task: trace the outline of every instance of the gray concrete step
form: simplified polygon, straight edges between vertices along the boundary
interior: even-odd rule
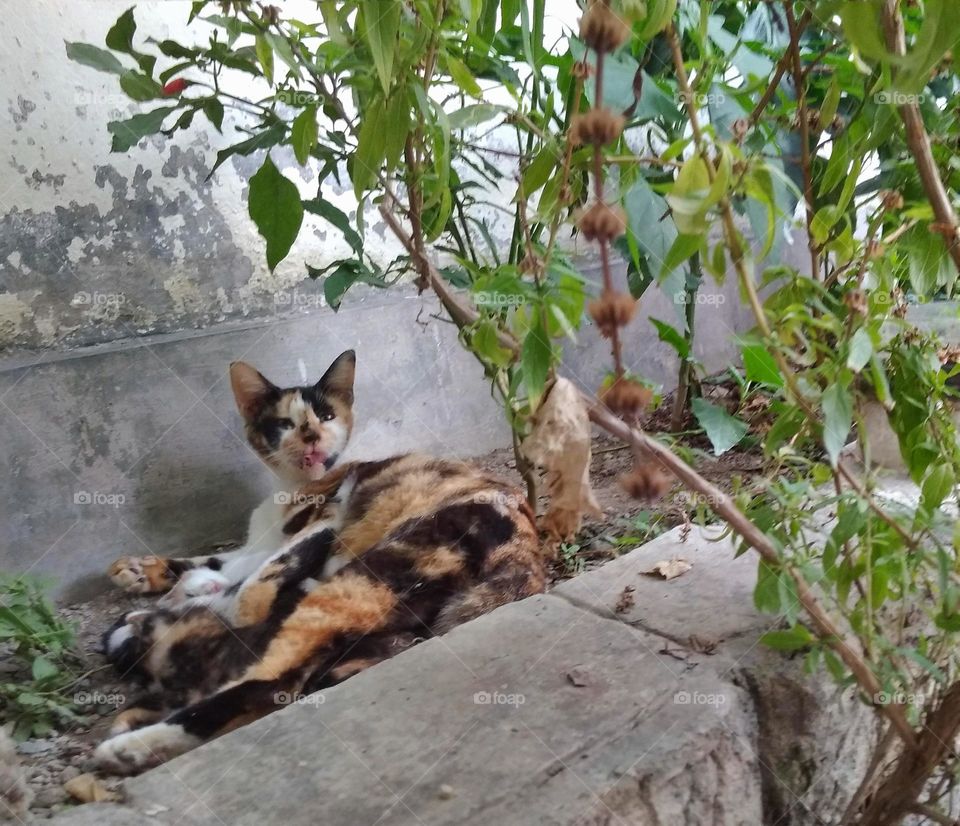
[[[505,607],[371,669],[300,704],[293,705],[125,783],[126,803],[84,806],[55,818],[55,824],[117,826],[134,823],[184,824],[362,824],[702,824],[817,823],[851,793],[873,732],[871,711],[848,697],[840,703],[825,678],[802,677],[797,663],[754,647],[760,633],[778,622],[752,609],[755,562],[749,556],[733,561],[731,541],[709,542],[709,533],[694,529],[684,542],[678,529],[603,567],[557,587],[552,593]],[[680,554],[695,564],[691,571],[667,583],[641,574],[655,562]],[[626,607],[621,597],[626,586],[633,588],[633,607]]]

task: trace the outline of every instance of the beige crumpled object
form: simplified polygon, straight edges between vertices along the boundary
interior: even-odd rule
[[[650,576],[659,576],[664,579],[668,580],[678,577],[692,569],[693,565],[688,560],[677,557],[669,560],[662,560],[658,562],[650,569],[644,573]]]
[[[579,531],[584,513],[598,518],[602,513],[591,488],[589,474],[591,455],[591,434],[588,413],[581,394],[569,380],[558,377],[538,412],[532,433],[523,441],[521,448],[527,459],[547,472],[546,477],[550,498],[550,504],[540,523],[552,544],[571,539]]]
[[[119,799],[119,795],[107,789],[99,779],[93,773],[86,773],[73,778],[63,784],[64,790],[75,799],[83,803],[109,801],[115,801]]]

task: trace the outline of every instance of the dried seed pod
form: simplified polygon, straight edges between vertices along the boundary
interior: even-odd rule
[[[603,336],[611,339],[617,329],[626,325],[631,321],[636,311],[636,300],[627,294],[619,292],[605,292],[600,297],[589,304],[588,311]]]
[[[901,193],[895,190],[883,190],[880,194],[883,207],[887,210],[897,210],[903,208],[904,204],[904,199]]]
[[[622,132],[625,124],[625,118],[606,108],[595,108],[574,118],[570,131],[570,139],[575,145],[590,144],[597,146],[604,146],[616,140]]]
[[[591,76],[592,68],[587,61],[583,60],[584,61],[578,61],[574,63],[571,72],[572,76],[576,79],[585,80]]]
[[[652,465],[635,465],[631,472],[620,477],[620,482],[625,491],[633,498],[641,500],[653,500],[661,497],[671,488],[671,480],[662,470]]]
[[[652,392],[649,388],[637,381],[626,376],[616,377],[611,385],[602,390],[600,394],[601,401],[615,414],[623,418],[637,418],[649,404],[652,398]]]
[[[844,295],[844,302],[853,314],[865,317],[868,315],[868,305],[867,296],[864,290],[860,289],[855,289],[848,292]]]
[[[586,239],[590,241],[603,241],[610,242],[623,234],[626,226],[626,215],[620,207],[612,207],[601,201],[597,201],[582,212],[577,222],[578,227]]]
[[[607,4],[601,1],[593,3],[581,18],[580,29],[580,34],[587,46],[598,52],[611,52],[623,45],[629,38],[631,33],[629,25],[609,8]]]

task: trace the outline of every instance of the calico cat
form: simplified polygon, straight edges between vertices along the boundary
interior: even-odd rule
[[[342,354],[314,387],[280,390],[247,364],[232,364],[231,380],[250,443],[271,467],[301,486],[295,495],[265,503],[253,517],[247,546],[235,553],[203,559],[120,559],[110,570],[115,581],[134,592],[168,591],[166,606],[125,615],[105,634],[105,651],[121,672],[142,678],[152,689],[147,699],[119,716],[112,736],[94,752],[100,767],[116,773],[132,773],[157,764],[222,733],[275,710],[285,699],[332,685],[412,645],[499,606],[544,590],[547,572],[532,511],[518,490],[468,464],[416,455],[334,466],[352,428],[354,354]]]

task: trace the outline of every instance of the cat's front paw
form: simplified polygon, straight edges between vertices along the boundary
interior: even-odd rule
[[[167,723],[157,723],[146,727],[114,736],[100,744],[94,752],[93,756],[98,768],[108,773],[124,775],[134,774],[158,765],[195,747],[201,741],[186,733],[181,726]]]
[[[167,560],[153,555],[141,557],[121,557],[112,564],[108,570],[108,575],[112,582],[128,593],[139,594],[160,593],[169,590],[173,583]]]

